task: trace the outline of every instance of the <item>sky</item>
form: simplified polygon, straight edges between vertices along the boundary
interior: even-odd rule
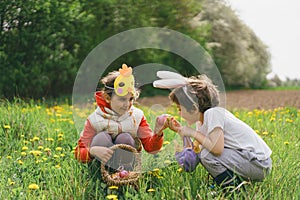
[[[269,48],[271,55],[271,62],[272,72],[267,76],[270,78],[277,74],[282,80],[286,80],[286,78],[295,79],[295,78],[300,79],[300,4],[300,0],[226,0],[236,12],[240,19],[252,29],[255,33]]]

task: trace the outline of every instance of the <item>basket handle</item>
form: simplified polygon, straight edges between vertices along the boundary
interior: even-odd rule
[[[129,145],[125,144],[116,144],[110,147],[110,149],[114,151],[115,150],[118,148],[119,148],[130,151],[134,153],[138,153],[138,151],[133,147]]]

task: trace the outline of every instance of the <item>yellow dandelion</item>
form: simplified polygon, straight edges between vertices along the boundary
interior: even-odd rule
[[[61,155],[60,153],[60,157],[65,157],[65,154],[62,153]]]
[[[27,155],[26,152],[21,152],[21,156],[26,156]]]
[[[289,123],[295,122],[291,119],[286,119],[285,121]]]
[[[56,147],[56,149],[54,150],[61,151],[62,149],[62,147]]]
[[[33,150],[28,153],[35,155],[33,156],[39,156],[43,153],[42,152],[37,150]]]
[[[164,164],[169,165],[167,164],[171,164],[171,161],[170,160],[166,160],[165,159]]]
[[[113,186],[115,185],[109,187],[110,190],[118,189],[118,186]]]
[[[11,185],[15,185],[15,182],[13,181],[9,178],[8,179],[8,184]]]
[[[170,144],[170,142],[168,141],[164,141],[163,144],[166,145]]]
[[[155,189],[151,188],[146,191],[150,192],[155,192]]]
[[[62,114],[58,113],[56,113],[55,116],[58,117],[62,117]]]
[[[10,129],[12,127],[9,125],[4,125],[5,130],[6,129]]]
[[[49,159],[45,157],[41,158],[45,161],[47,161]]]
[[[34,136],[32,140],[34,141],[38,141],[40,138],[36,136],[35,137]]]
[[[268,133],[269,132],[265,131],[261,133],[264,135],[268,135]]]
[[[28,150],[28,147],[27,146],[23,146],[22,149],[22,151],[24,151]]]
[[[18,160],[18,163],[21,165],[25,164],[20,160]]]
[[[119,196],[112,194],[108,195],[105,197],[108,199],[117,200],[118,198],[117,197]]]
[[[38,149],[41,150],[45,147],[42,146],[38,146]]]
[[[61,129],[58,128],[54,129],[54,131],[59,132],[60,130]]]
[[[36,184],[31,184],[27,187],[30,189],[35,190],[39,189],[39,186]]]
[[[51,151],[51,149],[49,148],[44,148],[45,153],[46,152]]]
[[[180,168],[176,171],[178,172],[182,172],[183,170],[184,169]]]
[[[272,117],[270,118],[270,122],[272,122],[276,120],[274,119],[276,118]]]
[[[25,140],[23,142],[25,145],[29,143],[29,141]]]
[[[161,170],[159,168],[155,168],[154,170],[153,168],[153,172],[159,172]]]
[[[46,141],[54,141],[54,139],[52,138],[46,138]]]
[[[286,141],[285,140],[284,145],[288,145],[289,143],[290,142]]]
[[[58,164],[54,166],[56,167],[54,168],[60,169],[61,168],[60,164]]]
[[[287,115],[290,111],[288,108],[286,111]]]
[[[23,134],[19,137],[24,138],[25,136]]]
[[[59,139],[58,137],[58,141],[62,141],[63,139],[61,136]]]
[[[53,157],[55,158],[59,158],[59,156],[55,154]]]
[[[12,156],[8,156],[5,158],[9,159],[12,159]]]
[[[57,137],[61,137],[65,136],[61,133],[57,135],[59,136]]]
[[[74,123],[74,121],[70,120],[69,121],[68,120],[69,124],[73,125]]]

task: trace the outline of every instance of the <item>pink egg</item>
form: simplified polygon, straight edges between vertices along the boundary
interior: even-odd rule
[[[123,170],[119,172],[119,174],[120,178],[124,178],[128,176],[129,174],[129,172],[125,170]]]
[[[157,117],[157,124],[160,125],[164,125],[165,122],[167,118],[167,115],[164,114]]]

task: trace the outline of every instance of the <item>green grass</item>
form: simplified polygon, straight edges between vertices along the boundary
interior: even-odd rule
[[[277,91],[286,90],[300,90],[300,86],[278,86],[276,87],[271,87],[266,89],[269,90],[273,90]]]
[[[115,190],[109,190],[105,183],[101,182],[99,178],[92,176],[87,165],[79,163],[74,159],[74,150],[79,134],[74,125],[72,108],[65,103],[58,106],[48,107],[44,104],[32,102],[26,103],[20,100],[15,100],[14,102],[0,101],[0,144],[1,148],[0,161],[1,174],[0,185],[0,199],[107,199],[107,193],[116,194],[117,199],[218,199],[227,198],[221,193],[217,193],[217,197],[212,197],[211,192],[220,190],[216,188],[211,189],[212,180],[208,178],[208,174],[200,164],[195,171],[191,173],[180,172],[180,169],[174,160],[173,151],[173,140],[179,138],[170,130],[165,131],[165,143],[161,152],[155,156],[143,152],[143,168],[145,172],[139,183],[140,190],[136,191],[130,187],[122,187]],[[252,183],[246,186],[246,191],[233,195],[233,199],[300,199],[300,159],[299,155],[300,135],[300,110],[290,107],[271,110],[231,110],[234,114],[254,128],[272,149],[273,168],[271,173],[264,182]],[[160,112],[154,109],[144,108],[145,114],[151,124]],[[90,110],[76,110],[77,119],[75,116],[76,122],[83,123]],[[175,108],[168,108],[165,112],[176,115]],[[36,184],[37,188],[29,189],[30,184]]]

